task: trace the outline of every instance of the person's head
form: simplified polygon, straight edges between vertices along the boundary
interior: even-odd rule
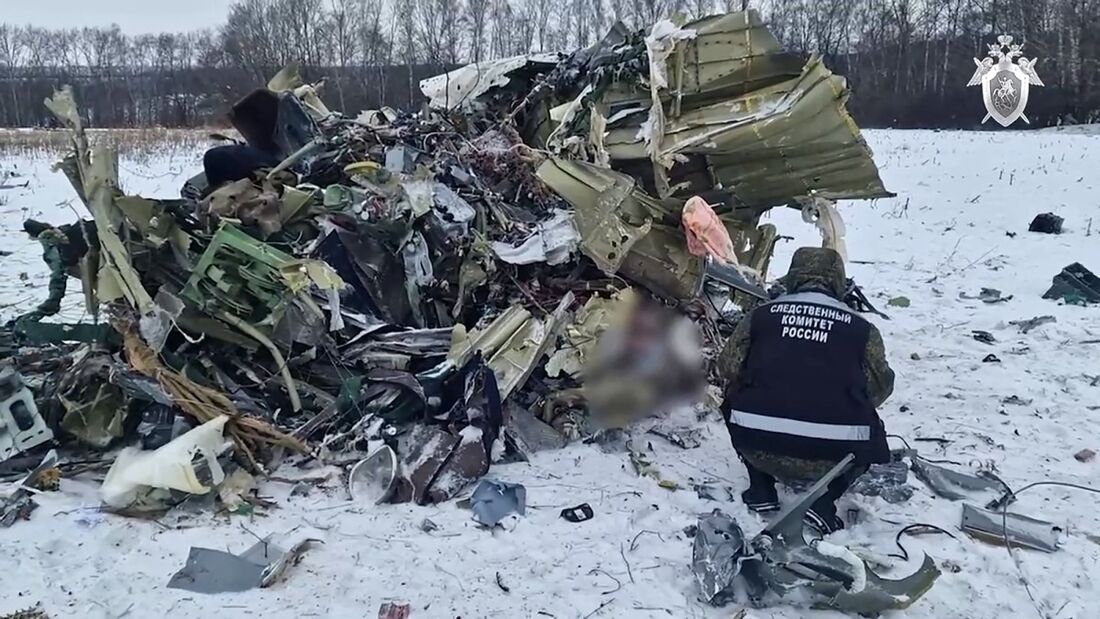
[[[54,226],[32,219],[28,219],[23,224],[23,228],[27,234],[36,239],[44,232],[52,228]]]
[[[826,293],[839,299],[843,298],[847,287],[844,263],[842,257],[833,249],[810,247],[802,247],[795,252],[790,268],[782,283],[790,293],[814,290]]]

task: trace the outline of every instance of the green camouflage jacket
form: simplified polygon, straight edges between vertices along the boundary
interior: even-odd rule
[[[846,288],[846,277],[842,258],[833,250],[817,248],[800,248],[795,254],[790,270],[781,282],[789,293],[813,290],[828,292],[838,299],[843,298]],[[864,357],[863,367],[867,382],[868,395],[874,407],[879,408],[893,392],[895,376],[887,361],[884,343],[879,330],[872,323]],[[718,376],[723,393],[732,385],[736,385],[751,345],[751,313],[740,322],[720,353],[716,363]]]

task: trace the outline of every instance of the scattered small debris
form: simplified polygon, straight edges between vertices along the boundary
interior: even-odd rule
[[[959,294],[960,298],[971,300],[979,300],[987,304],[993,304],[1006,302],[1012,299],[1014,295],[1003,296],[1000,290],[989,288],[982,288],[980,292],[977,296],[973,296],[960,292]]]
[[[693,544],[692,569],[705,600],[718,607],[737,599],[736,591],[744,587],[752,598],[760,599],[771,591],[784,596],[797,586],[813,592],[818,606],[854,615],[876,616],[888,610],[909,607],[933,586],[940,573],[932,559],[926,555],[920,569],[902,580],[888,580],[875,573],[869,564],[847,548],[821,540],[808,544],[803,536],[804,521],[811,506],[826,492],[833,481],[850,470],[855,457],[850,455],[819,480],[794,504],[787,507],[752,540],[746,540],[741,529],[733,518],[719,510],[700,516]],[[806,569],[811,569],[815,576],[807,581]]]
[[[511,589],[504,584],[500,572],[496,572],[495,576],[495,580],[497,585],[502,591],[506,593],[510,593]]]
[[[0,619],[50,619],[48,614],[42,609],[40,603],[32,608],[18,611],[0,617]]]
[[[1015,395],[1011,395],[1001,400],[1001,404],[1020,406],[1027,406],[1032,404],[1033,400],[1020,398],[1019,396]]]
[[[914,490],[907,483],[909,467],[903,462],[890,462],[892,463],[870,465],[868,472],[856,479],[851,486],[851,491],[864,496],[877,496],[889,503],[895,504],[905,502],[912,497]]]
[[[917,361],[921,360],[921,356],[916,352],[913,352],[910,356],[911,360],[916,361]]]
[[[911,307],[911,302],[909,298],[905,296],[897,296],[888,300],[887,305],[891,307],[906,308]]]
[[[1078,462],[1085,463],[1091,462],[1095,458],[1096,454],[1095,450],[1087,449],[1083,449],[1074,455],[1074,457]]]
[[[1061,234],[1064,220],[1065,219],[1052,213],[1044,213],[1036,216],[1031,223],[1029,227],[1029,232],[1036,232],[1048,234]]]
[[[33,490],[39,487],[43,477],[51,475],[57,468],[58,456],[56,450],[50,450],[36,467],[20,479],[9,486],[4,488],[0,488],[4,492],[0,496],[0,528],[9,528],[18,520],[29,520],[32,512],[39,506],[33,499]]]
[[[430,533],[439,530],[440,527],[433,521],[425,517],[420,523],[418,528],[422,531],[426,533]]]
[[[1025,320],[1014,321],[1010,321],[1009,325],[1017,326],[1021,334],[1026,334],[1035,329],[1043,325],[1057,322],[1056,316],[1044,315]]]
[[[991,353],[982,359],[982,363],[1001,363],[1001,360],[995,355]]]
[[[378,614],[378,619],[409,619],[411,615],[411,604],[402,602],[386,602],[381,605]]]
[[[575,507],[563,509],[560,513],[560,516],[567,521],[573,523],[579,523],[591,520],[594,516],[594,512],[589,504],[585,503]]]
[[[698,448],[701,444],[699,437],[702,431],[696,428],[688,428],[665,430],[661,428],[651,428],[648,433],[658,436],[683,449],[691,449]]]
[[[986,331],[980,330],[972,330],[972,337],[976,340],[983,343],[988,344],[992,344],[997,341],[995,337],[990,333]]]
[[[736,500],[733,488],[726,486],[715,486],[705,483],[693,485],[693,488],[700,499],[716,501],[724,501],[733,502]]]
[[[30,516],[39,505],[32,499],[30,495],[23,495],[16,498],[6,499],[0,499],[0,528],[10,528],[16,521],[23,520],[30,520]]]

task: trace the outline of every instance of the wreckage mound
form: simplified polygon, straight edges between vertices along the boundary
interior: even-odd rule
[[[724,479],[744,485],[720,421],[705,409],[638,423],[623,437],[593,432],[697,396],[703,370],[693,341],[712,349],[764,289],[783,213],[761,226],[768,208],[795,203],[835,244],[844,228],[830,199],[886,197],[877,210],[852,208],[854,273],[884,288],[871,298],[908,298],[883,325],[888,348],[906,371],[898,392],[906,412],[885,411],[886,422],[902,434],[957,442],[967,458],[1001,457],[997,444],[1038,449],[1055,461],[1061,456],[1038,416],[1002,428],[1001,391],[1029,386],[1048,400],[1046,414],[1088,400],[1084,385],[1054,394],[1010,361],[1019,357],[1061,383],[1079,374],[1079,363],[1044,340],[1008,343],[993,319],[970,325],[959,341],[932,326],[976,320],[965,296],[988,285],[1013,293],[983,308],[1008,322],[1056,313],[1059,337],[1087,341],[1087,310],[1038,299],[1060,268],[1088,258],[1051,250],[1037,237],[982,255],[1008,238],[952,195],[967,193],[945,178],[919,214],[890,199],[865,143],[843,109],[845,90],[820,62],[789,59],[751,13],[639,33],[613,32],[597,46],[565,57],[512,59],[479,94],[445,99],[429,114],[376,110],[353,119],[330,111],[313,89],[286,71],[240,104],[233,114],[252,151],[220,151],[263,164],[242,178],[191,178],[179,198],[153,200],[116,194],[97,180],[114,176],[111,153],[83,149],[75,105],[62,94],[51,105],[79,139],[66,170],[93,216],[101,244],[84,278],[93,329],[17,323],[0,342],[31,389],[62,456],[36,484],[60,487],[4,505],[14,524],[0,532],[6,549],[31,559],[15,578],[17,590],[51,609],[72,607],[52,586],[39,541],[47,539],[70,576],[66,588],[91,592],[99,575],[110,570],[143,591],[108,589],[98,603],[122,614],[133,599],[167,614],[184,602],[205,613],[218,598],[165,595],[163,585],[189,579],[189,550],[260,573],[239,588],[279,586],[284,597],[240,592],[267,614],[349,615],[404,596],[426,615],[507,615],[523,598],[525,612],[705,613],[689,573],[691,542],[682,530],[714,507],[694,487]],[[682,224],[684,204],[697,194],[712,208],[740,263],[723,275],[693,249]],[[1029,602],[994,577],[1012,568],[1000,554],[976,561],[940,539],[928,551],[955,564],[1013,608]],[[892,189],[930,196],[906,149],[928,149],[932,134],[879,134],[878,154],[899,167]],[[892,553],[896,522],[911,522],[913,511],[874,501],[860,527],[845,534]],[[959,607],[984,614],[951,573],[909,613],[932,617]],[[949,137],[958,169],[989,156],[993,146],[965,133]],[[917,489],[921,518],[954,527],[959,514]],[[484,476],[469,504],[481,524],[503,522],[505,539],[476,529],[469,512],[451,502]],[[959,217],[974,218],[975,251],[946,248]],[[50,443],[15,446],[20,471],[38,465]],[[117,537],[147,526],[164,542],[157,552]],[[1016,480],[1055,475],[1027,460],[1004,463]],[[700,51],[741,40],[748,56],[738,61]],[[752,537],[760,524],[734,501],[720,499]],[[788,231],[808,245],[821,243],[817,230],[795,223]],[[936,341],[949,353],[909,356],[912,343]],[[968,371],[987,373],[987,385],[967,390],[957,382]],[[264,577],[297,561],[308,569],[281,582]],[[586,502],[593,520],[573,523],[560,514]],[[102,513],[102,503],[117,512],[162,518],[158,525]],[[86,526],[108,543],[71,547]],[[258,536],[220,525],[226,515],[256,529]],[[150,473],[162,462],[182,471],[182,479]],[[1036,588],[1057,598],[1057,584],[1043,575]],[[429,511],[376,502],[441,503]],[[998,335],[987,345],[969,336],[979,329]],[[948,420],[954,429],[927,429],[927,419]],[[1015,231],[1035,213],[1012,212]],[[959,408],[957,394],[988,399]],[[1001,364],[980,364],[994,345]],[[1062,552],[1093,560],[1073,545]]]

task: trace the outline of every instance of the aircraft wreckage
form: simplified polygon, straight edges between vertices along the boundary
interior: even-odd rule
[[[7,437],[0,463],[10,471],[41,460],[32,450],[75,444],[101,450],[142,439],[114,462],[102,498],[118,512],[163,510],[245,474],[264,474],[280,456],[330,460],[334,454],[368,452],[386,466],[353,477],[386,482],[373,496],[379,501],[429,503],[448,500],[486,474],[492,465],[586,436],[592,417],[630,419],[697,395],[706,375],[699,349],[712,348],[752,304],[767,296],[766,275],[778,231],[759,219],[772,207],[795,207],[822,230],[825,243],[843,252],[843,227],[832,201],[890,196],[845,105],[849,91],[820,61],[786,54],[753,10],[632,31],[619,24],[594,46],[571,53],[530,55],[464,67],[420,84],[431,107],[414,114],[385,108],[350,117],[327,108],[315,86],[290,67],[235,105],[229,117],[244,140],[208,151],[204,172],[188,182],[177,199],[147,199],[118,191],[117,153],[87,140],[71,91],[63,90],[46,104],[73,135],[74,149],[60,165],[93,218],[77,227],[92,241],[78,264],[92,324],[66,325],[20,319],[0,333],[0,347],[17,377],[10,384],[33,392],[36,405],[0,418]],[[753,597],[804,585],[843,609],[866,613],[911,604],[932,584],[934,565],[899,583],[882,580],[840,550],[802,544],[796,508],[752,541],[707,559],[713,570],[736,571],[749,582]],[[644,349],[661,362],[634,365],[620,343],[637,315],[668,316]],[[212,162],[262,161],[230,175]],[[704,520],[698,545],[727,525]],[[702,582],[709,601],[726,589],[709,576]],[[170,479],[156,472],[161,465],[187,474]]]

